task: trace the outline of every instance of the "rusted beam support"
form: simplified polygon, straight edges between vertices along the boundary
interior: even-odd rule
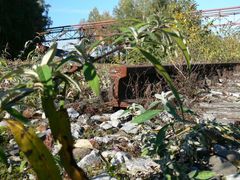
[[[149,65],[145,66],[133,66],[119,65],[117,66],[111,66],[109,71],[110,77],[112,81],[112,86],[109,91],[110,96],[110,100],[109,104],[115,107],[126,107],[132,103],[138,101],[136,100],[141,100],[141,102],[147,101],[146,94],[151,96],[151,93],[161,93],[159,92],[154,92],[154,85],[158,91],[163,91],[169,89],[166,82],[164,80],[155,70],[153,66]],[[233,71],[240,68],[240,63],[219,63],[215,64],[192,64],[192,73],[196,75],[197,80],[204,80],[205,77],[211,78],[215,76],[221,76],[227,71]],[[180,69],[182,73],[187,72],[187,65],[181,65],[177,68],[172,65],[167,65],[163,66],[174,80]]]

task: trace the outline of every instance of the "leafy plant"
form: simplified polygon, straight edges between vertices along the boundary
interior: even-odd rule
[[[117,38],[116,43],[127,43],[125,48],[130,50],[139,52],[146,59],[153,64],[156,70],[165,80],[168,84],[175,97],[180,108],[182,114],[182,118],[184,119],[183,112],[182,103],[178,92],[175,87],[171,78],[163,66],[162,62],[169,52],[172,47],[179,47],[183,54],[185,58],[189,73],[190,75],[191,69],[191,59],[190,54],[187,47],[186,42],[179,32],[174,23],[166,22],[161,22],[162,19],[155,15],[148,23],[144,23],[138,24],[134,27],[131,27],[125,31],[121,37]],[[162,55],[157,57],[156,50],[160,51]]]
[[[176,114],[177,110],[175,105],[174,107],[174,96],[169,92],[166,93],[159,94],[155,95],[158,101],[153,102],[149,107],[159,108],[159,103],[162,104],[163,109],[159,110],[168,112],[173,117],[173,121],[167,121],[165,120],[163,125],[157,133],[150,131],[143,138],[142,156],[149,156],[161,165],[161,170],[162,168],[164,178],[169,179],[173,178],[184,179],[211,179],[217,175],[210,169],[208,164],[210,156],[214,153],[213,148],[216,143],[225,146],[236,147],[240,147],[239,134],[239,129],[233,125],[224,125],[214,122],[204,122],[198,123],[183,121],[183,119]],[[152,118],[151,111],[147,110],[140,114],[133,118],[133,122],[142,123]],[[141,121],[136,122],[134,118],[142,117]],[[160,116],[155,116],[155,120],[161,121]],[[237,168],[239,164],[236,159],[236,162],[232,162]],[[150,113],[145,117],[147,111]],[[189,114],[193,112],[188,110]]]
[[[6,119],[7,123],[15,138],[18,144],[31,164],[39,179],[45,179],[49,177],[53,179],[60,179],[60,173],[51,155],[45,146],[39,139],[31,128],[28,127],[28,120],[16,109],[17,105],[22,99],[35,92],[41,92],[41,100],[43,109],[49,121],[49,124],[55,141],[61,143],[61,147],[59,154],[63,165],[69,176],[73,179],[87,179],[87,177],[82,169],[78,167],[73,157],[72,151],[73,147],[73,140],[71,135],[69,118],[66,109],[64,109],[64,99],[58,99],[59,94],[65,96],[67,87],[70,85],[80,89],[77,83],[69,76],[61,72],[61,67],[70,60],[77,62],[83,67],[83,73],[90,86],[97,95],[99,95],[99,79],[93,66],[89,55],[85,48],[83,40],[80,45],[76,47],[76,53],[60,62],[54,60],[57,44],[53,42],[53,44],[47,53],[43,56],[42,60],[39,64],[28,67],[20,67],[16,70],[11,72],[0,79],[2,80],[10,77],[14,78],[18,76],[24,78],[31,80],[32,84],[25,84],[25,82],[17,84],[11,89],[2,92],[1,97],[1,111],[6,111],[16,118],[16,120]],[[47,166],[42,164],[46,162]]]

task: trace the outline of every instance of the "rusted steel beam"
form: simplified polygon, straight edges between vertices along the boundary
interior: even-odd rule
[[[132,103],[140,101],[145,103],[155,93],[160,93],[159,91],[169,90],[167,84],[164,80],[156,71],[154,67],[150,65],[144,66],[133,66],[119,65],[117,66],[111,66],[109,71],[110,77],[112,81],[112,86],[109,93],[110,100],[109,104],[114,107],[126,107]],[[215,76],[222,76],[224,72],[229,71],[233,71],[240,68],[240,63],[220,63],[216,64],[192,64],[192,73],[196,74],[197,80],[202,80],[207,77],[211,78]],[[179,74],[179,69],[182,73],[187,72],[187,65],[181,65],[177,67],[172,65],[165,65],[164,67],[173,79]]]

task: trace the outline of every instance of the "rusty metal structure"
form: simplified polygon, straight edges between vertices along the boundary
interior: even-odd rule
[[[48,28],[43,34],[44,36],[45,42],[50,42],[55,40],[59,41],[70,40],[79,39],[79,40],[85,37],[92,38],[92,37],[99,38],[104,35],[102,34],[99,33],[100,31],[103,32],[112,25],[117,22],[114,20],[108,20],[104,21],[92,22],[77,24],[79,25],[70,25],[55,27]],[[106,34],[105,34],[106,37],[108,35]]]
[[[215,27],[229,26],[236,27],[240,26],[240,6],[233,6],[235,7],[231,7],[212,9],[202,10],[198,11],[199,14],[200,12],[205,21],[212,21],[214,22],[212,26]]]
[[[236,6],[232,7],[228,7],[224,8],[210,9],[197,11],[199,12],[203,15],[201,16],[208,17],[224,17],[232,15],[236,15],[240,14],[240,6]]]
[[[109,104],[113,107],[126,107],[131,103],[140,101],[142,103],[152,97],[153,93],[157,93],[168,89],[167,83],[163,79],[155,70],[154,66],[133,66],[119,65],[117,66],[111,66],[109,71],[112,82],[112,86],[109,92]],[[46,43],[54,40],[61,41],[75,39],[81,39],[85,37],[90,38],[101,39],[102,37],[110,35],[112,33],[107,29],[118,22],[114,20],[108,20],[104,21],[84,23],[77,25],[72,25],[57,27],[53,27],[46,30],[44,34]],[[240,5],[235,7],[231,7],[214,9],[201,10],[194,13],[200,13],[201,16],[207,20],[215,19],[217,18],[221,20],[213,26],[223,26],[225,25],[240,26],[240,20],[235,18],[240,14]],[[229,63],[225,64],[194,64],[192,67],[193,74],[196,76],[196,81],[204,81],[205,77],[222,76],[221,72],[232,71],[235,69],[240,67],[240,63]],[[186,72],[186,65],[182,65],[177,68],[171,65],[166,65],[165,68],[173,79],[178,75],[180,68],[182,72]],[[73,66],[73,72],[77,70]]]
[[[170,90],[167,84],[164,80],[156,71],[154,67],[150,65],[146,66],[133,66],[119,65],[117,66],[112,66],[110,70],[110,75],[112,82],[112,86],[109,93],[110,95],[110,100],[109,104],[114,107],[126,107],[132,103],[136,102],[145,104],[146,101],[152,98],[155,93],[160,93],[163,91]],[[201,83],[204,87],[205,78],[214,79],[212,78],[216,77],[220,78],[225,73],[239,69],[240,63],[218,63],[214,64],[192,64],[192,74],[195,78],[195,81]],[[176,66],[170,65],[165,65],[164,68],[174,80],[179,74],[179,69],[181,69],[181,72],[187,72],[187,65],[182,65],[176,69]]]
[[[46,32],[40,33],[40,34],[44,35],[45,42],[50,42],[55,40],[58,41],[72,40],[76,39],[80,40],[84,37],[93,38],[100,38],[104,36],[105,36],[109,35],[105,33],[107,28],[118,22],[114,20],[104,20],[106,21],[91,22],[83,23],[75,25],[70,25],[55,27],[48,28],[44,31]],[[226,25],[239,26],[240,24],[240,17],[237,15],[240,15],[240,6],[236,6],[234,7],[230,7],[213,9],[201,10],[195,12],[195,13],[199,13],[203,16],[202,17],[210,19],[214,18],[218,18],[219,22],[213,25],[216,26],[222,26]]]

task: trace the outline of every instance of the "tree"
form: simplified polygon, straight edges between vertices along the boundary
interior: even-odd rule
[[[20,1],[12,0],[0,0],[0,55],[5,48],[12,57],[16,57],[19,53],[24,47],[25,42],[29,40],[34,38],[37,32],[42,32],[46,26],[50,25],[51,22],[48,16],[48,9],[49,5],[45,4],[45,0],[24,0]]]
[[[171,1],[167,0],[120,0],[118,5],[114,8],[113,12],[114,16],[118,19],[129,19],[133,18],[137,19],[146,20],[146,18],[157,11],[159,12],[163,12],[163,9],[166,8],[167,5],[171,3]]]
[[[108,20],[113,18],[108,11],[105,11],[101,14],[97,8],[95,8],[97,7],[93,8],[89,14],[88,18],[88,22],[94,22],[104,20]]]

